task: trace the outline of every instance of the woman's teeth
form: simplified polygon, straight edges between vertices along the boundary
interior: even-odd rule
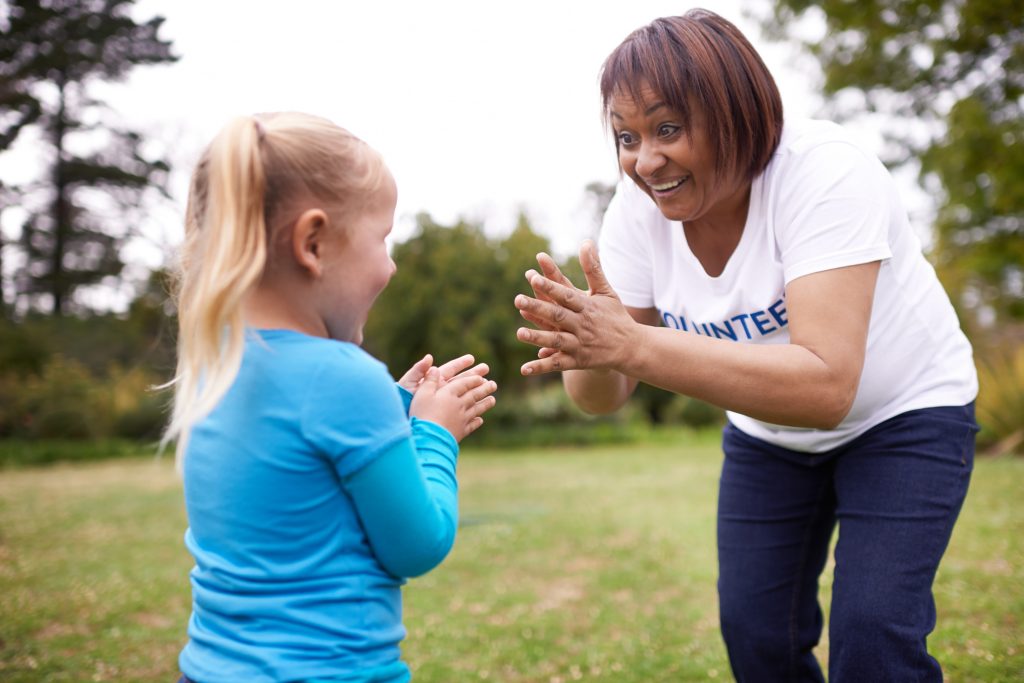
[[[651,184],[650,187],[654,190],[660,192],[667,191],[675,188],[682,184],[687,178],[682,178],[676,180],[660,184]]]

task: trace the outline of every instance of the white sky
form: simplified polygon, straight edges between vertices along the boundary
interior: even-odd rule
[[[612,145],[601,124],[597,78],[602,60],[628,33],[655,18],[680,13],[697,4],[661,1],[599,2],[580,0],[522,0],[512,3],[455,1],[329,2],[325,0],[253,1],[139,0],[136,17],[165,16],[163,38],[172,40],[180,61],[174,65],[137,69],[130,82],[103,92],[128,121],[135,121],[175,144],[177,206],[157,228],[167,240],[177,243],[187,174],[203,146],[232,115],[291,109],[322,115],[351,130],[381,152],[397,180],[400,193],[394,237],[400,241],[412,234],[415,213],[425,211],[444,225],[463,217],[485,223],[489,234],[500,235],[510,230],[522,208],[536,230],[549,237],[558,256],[572,254],[596,226],[583,189],[592,181],[613,182],[617,176]],[[808,93],[808,77],[786,65],[789,47],[762,42],[756,27],[740,14],[740,0],[720,0],[707,4],[738,25],[759,48],[779,82],[789,115],[811,115],[817,105]]]
[[[167,18],[160,37],[171,40],[181,61],[169,66],[138,67],[125,84],[99,84],[94,92],[117,109],[125,123],[166,144],[175,169],[173,206],[151,211],[146,233],[165,249],[179,244],[187,178],[200,151],[231,116],[263,111],[301,110],[327,117],[361,137],[382,153],[398,182],[399,198],[394,238],[400,242],[412,235],[415,214],[424,210],[443,225],[462,217],[484,223],[490,236],[507,234],[521,209],[526,211],[535,230],[549,237],[557,257],[569,256],[597,227],[583,188],[592,181],[613,182],[617,176],[612,143],[602,127],[597,80],[603,58],[631,31],[660,16],[679,14],[694,6],[708,6],[737,24],[757,47],[779,83],[788,116],[812,116],[818,108],[816,64],[807,57],[799,70],[793,63],[794,47],[764,42],[756,26],[741,14],[742,0],[724,0],[696,4],[662,1],[521,0],[511,3],[459,0],[417,1],[239,0],[138,0],[134,18],[144,20],[158,14]],[[136,267],[159,266],[163,254],[151,246],[138,245],[126,255]],[[10,170],[11,158],[0,160],[0,174]]]

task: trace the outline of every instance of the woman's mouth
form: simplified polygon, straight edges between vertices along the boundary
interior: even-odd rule
[[[688,176],[659,183],[647,183],[653,193],[658,196],[669,194],[681,186],[685,182],[690,179]]]

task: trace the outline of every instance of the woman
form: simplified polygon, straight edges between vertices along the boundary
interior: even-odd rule
[[[590,291],[576,290],[546,254],[537,256],[542,272],[527,272],[535,296],[517,296],[516,307],[537,329],[519,328],[517,338],[540,348],[537,359],[522,366],[524,375],[561,371],[571,399],[589,413],[608,413],[623,405],[641,381],[726,408],[718,518],[720,623],[734,674],[739,681],[823,681],[814,653],[824,623],[816,592],[834,526],[839,526],[830,624],[829,681],[940,681],[943,673],[924,643],[936,620],[931,584],[967,490],[974,452],[976,379],[971,347],[909,224],[893,182],[883,165],[831,122],[784,121],[776,83],[751,45],[731,23],[708,11],[694,10],[681,17],[662,18],[634,32],[606,59],[600,89],[623,175],[603,222],[599,252],[587,241],[579,253]]]

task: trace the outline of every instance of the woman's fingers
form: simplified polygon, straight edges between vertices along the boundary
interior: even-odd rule
[[[555,282],[570,287],[574,286],[572,282],[562,273],[553,259],[547,254],[542,252],[537,255],[537,261],[544,275]]]
[[[596,295],[617,296],[607,280],[602,269],[596,245],[592,240],[585,240],[580,249],[580,262],[591,293]]]
[[[520,294],[515,297],[515,307],[530,316],[530,321],[548,330],[557,329],[571,329],[575,326],[572,317],[575,313],[568,308],[558,303],[550,302]]]
[[[521,374],[526,375],[535,375],[574,369],[579,367],[576,359],[569,355],[561,352],[557,352],[547,357],[527,362],[521,366]]]
[[[558,352],[572,353],[580,347],[575,336],[562,330],[551,331],[522,327],[517,330],[517,339],[526,343],[543,348],[548,348]]]
[[[538,299],[566,308],[574,312],[579,312],[583,310],[587,294],[573,287],[560,284],[531,270],[528,274],[528,280]]]

